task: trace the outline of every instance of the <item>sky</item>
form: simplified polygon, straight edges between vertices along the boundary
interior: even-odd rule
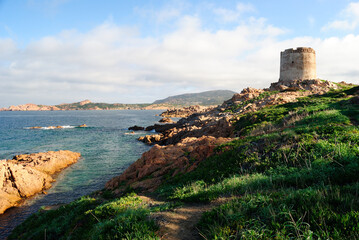
[[[316,50],[317,62],[317,74],[319,78],[337,82],[344,81],[359,84],[359,1],[339,0],[276,0],[266,1],[260,0],[244,1],[224,0],[220,1],[204,0],[103,0],[0,0],[0,107],[30,103],[51,105],[55,104],[76,102],[86,99],[96,102],[119,103],[148,103],[173,95],[219,89],[225,89],[239,92],[245,87],[264,88],[269,87],[270,83],[278,81],[279,75],[280,52],[288,48],[311,47]]]

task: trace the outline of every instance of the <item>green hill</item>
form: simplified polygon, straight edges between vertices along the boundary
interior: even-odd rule
[[[150,105],[151,104],[130,104],[112,103],[114,104],[108,103],[95,103],[88,101],[90,100],[85,100],[85,101],[73,103],[64,104],[56,105],[55,107],[59,108],[61,110],[112,110],[133,109],[139,109],[144,108]]]
[[[190,93],[172,96],[166,98],[161,100],[157,100],[152,104],[167,104],[176,106],[176,105],[180,106],[201,105],[203,106],[216,105],[222,104],[225,100],[227,100],[232,97],[235,93],[235,92],[228,90],[214,90],[212,91],[208,91],[197,93]]]

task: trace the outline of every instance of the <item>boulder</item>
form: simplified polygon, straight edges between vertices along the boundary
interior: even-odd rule
[[[135,125],[133,126],[128,128],[128,130],[139,131],[140,130],[144,130],[144,127],[139,126]]]
[[[158,121],[161,123],[173,123],[174,121],[170,118],[165,117],[161,119]]]
[[[154,125],[146,127],[145,130],[146,131],[150,131],[154,130],[159,133],[165,132],[166,131],[177,126],[176,124],[154,124]]]

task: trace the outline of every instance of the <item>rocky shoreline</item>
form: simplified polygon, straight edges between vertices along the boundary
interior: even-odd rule
[[[295,210],[301,211],[296,217],[304,216],[309,212],[316,213],[319,207],[330,205],[324,216],[328,223],[335,213],[337,218],[333,234],[339,231],[344,237],[347,231],[341,227],[344,219],[346,224],[352,224],[354,220],[347,217],[347,213],[355,215],[359,205],[354,205],[357,194],[357,183],[352,184],[358,170],[355,166],[357,157],[357,120],[358,104],[358,86],[344,83],[334,83],[317,79],[299,82],[291,81],[274,84],[268,89],[247,88],[218,107],[202,113],[196,113],[175,123],[153,125],[145,128],[134,126],[133,131],[151,129],[159,132],[147,137],[153,146],[119,176],[113,178],[105,184],[105,188],[50,212],[44,211],[32,216],[20,226],[14,230],[8,239],[28,239],[41,238],[44,233],[43,219],[49,219],[46,229],[56,239],[63,237],[92,239],[111,238],[115,232],[119,238],[132,238],[149,239],[155,238],[178,239],[197,239],[203,231],[212,231],[213,223],[220,227],[207,239],[213,239],[232,227],[232,216],[239,224],[245,216],[244,228],[248,227],[247,223],[255,219],[276,221],[276,226],[284,226],[293,217],[277,218],[283,214],[283,203],[286,209],[299,205]],[[308,130],[319,139],[310,138],[311,143],[303,147],[302,143],[308,139]],[[328,162],[317,162],[326,152],[334,152],[335,155],[325,156]],[[315,219],[307,224],[317,224],[323,216],[320,210]],[[238,203],[244,206],[253,201],[257,205],[249,205],[243,215]],[[275,210],[275,215],[270,211],[263,217],[261,209],[269,209],[268,206]],[[344,212],[336,213],[338,202],[344,204]],[[353,112],[348,116],[341,112],[344,105]],[[344,199],[337,193],[339,189],[344,192],[352,191]],[[290,225],[285,231],[290,231],[285,237],[296,236]],[[342,155],[342,146],[348,146],[348,154]],[[346,134],[343,138],[338,139],[336,131]],[[308,162],[319,164],[309,170]],[[333,156],[339,156],[339,161],[332,164]],[[326,143],[326,150],[322,152],[322,141]],[[235,224],[231,232],[235,232],[238,228]],[[279,235],[267,235],[268,239]],[[349,239],[356,235],[348,233]],[[273,232],[270,225],[267,232]],[[328,174],[321,175],[324,169]],[[209,218],[210,222],[202,226]],[[313,107],[318,110],[313,114]]]
[[[38,193],[43,192],[51,187],[51,182],[55,181],[52,175],[74,163],[81,157],[80,153],[73,152],[66,150],[61,150],[59,151],[52,151],[40,153],[26,154],[18,155],[14,156],[12,160],[0,160],[0,181],[1,185],[0,190],[0,214],[4,213],[7,209],[18,205],[23,200]]]
[[[262,89],[246,88],[240,93],[234,94],[232,98],[216,108],[208,108],[206,111],[200,108],[192,109],[191,115],[181,119],[176,123],[162,124],[157,124],[136,130],[156,130],[155,134],[148,135],[140,137],[138,140],[153,146],[150,150],[146,152],[122,174],[112,179],[106,184],[106,188],[113,191],[118,194],[128,187],[139,190],[148,191],[154,191],[167,177],[171,177],[194,170],[198,165],[202,161],[215,153],[216,147],[231,140],[237,136],[233,122],[237,120],[238,116],[249,112],[253,112],[269,106],[297,101],[297,98],[317,94],[323,94],[331,90],[339,88],[337,84],[327,81],[317,79],[300,81],[294,80],[290,81],[274,83],[267,89]],[[162,116],[169,117],[169,111],[166,111]],[[351,85],[344,83],[339,83],[345,85]]]
[[[161,116],[165,118],[169,118],[173,117],[178,118],[184,118],[189,116],[195,113],[202,113],[214,108],[215,107],[206,107],[198,105],[193,105],[193,106],[178,108],[172,108],[168,109],[159,116]]]

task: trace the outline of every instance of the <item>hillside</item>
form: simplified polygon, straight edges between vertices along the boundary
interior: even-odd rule
[[[172,96],[168,97],[164,99],[153,102],[153,104],[166,104],[176,106],[182,106],[199,105],[204,106],[217,105],[221,104],[226,100],[232,97],[235,92],[228,90],[216,90],[212,91],[208,91],[197,93],[191,93]]]
[[[121,175],[109,181],[104,189],[54,210],[39,211],[15,229],[9,239],[42,239],[45,231],[48,239],[329,239],[359,239],[359,226],[359,86],[318,80],[306,80],[272,84],[270,88],[265,90],[248,88],[237,94],[217,108],[181,120],[153,138],[155,145]]]
[[[74,103],[62,104],[54,106],[60,110],[113,110],[132,109],[141,109],[149,106],[151,104],[124,104],[116,103],[112,104],[108,103],[94,103],[89,100],[85,100],[83,101]]]
[[[215,91],[210,91],[199,93],[186,94],[169,97],[162,100],[158,100],[151,104],[147,103],[137,104],[107,103],[94,103],[89,100],[85,100],[80,102],[70,103],[65,103],[57,105],[38,105],[30,103],[16,106],[11,106],[7,108],[0,108],[0,111],[47,111],[70,110],[112,110],[135,109],[147,110],[156,109],[166,109],[176,107],[182,107],[194,105],[208,106],[213,105],[219,105],[225,100],[231,97],[235,92],[230,91],[226,90],[217,90]]]

